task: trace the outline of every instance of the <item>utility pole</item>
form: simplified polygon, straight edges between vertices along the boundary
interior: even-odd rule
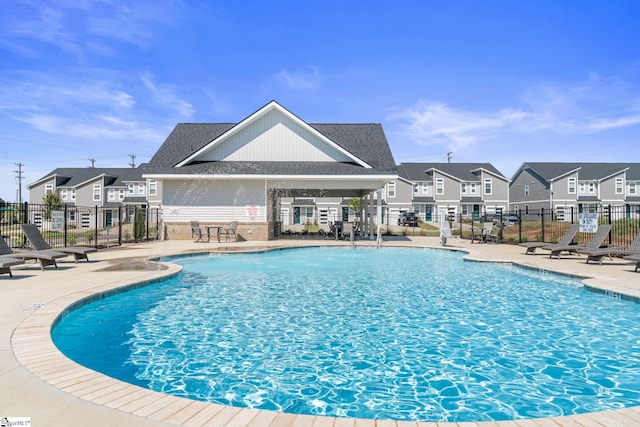
[[[91,159],[87,159],[91,162],[91,166],[89,167],[93,168],[95,167],[94,164],[95,166],[95,161],[97,161],[93,158],[89,158]]]
[[[135,168],[135,161],[136,155],[134,154],[129,154],[130,159],[131,157],[131,162],[128,164],[132,167],[130,168]]]
[[[447,157],[448,163],[451,163],[452,153],[451,151],[447,153]]]
[[[19,162],[14,164],[19,168],[13,172],[16,173],[16,178],[18,185],[18,203],[22,204],[22,179],[24,178],[22,168],[25,165]]]

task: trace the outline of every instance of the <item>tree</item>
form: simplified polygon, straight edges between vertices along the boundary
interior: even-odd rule
[[[63,205],[60,196],[57,192],[51,192],[46,194],[43,198],[43,204],[45,205],[44,218],[46,220],[51,220],[51,212],[55,210],[60,210]]]
[[[356,197],[355,197],[348,199],[348,205],[351,210],[355,212],[355,223],[359,222],[359,219],[361,211],[361,199]]]
[[[134,236],[136,240],[144,240],[146,233],[145,222],[145,218],[142,209],[139,207],[136,208],[134,227]]]

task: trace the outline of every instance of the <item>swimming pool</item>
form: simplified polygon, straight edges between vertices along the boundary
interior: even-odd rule
[[[460,253],[439,250],[388,248],[305,248],[262,253],[190,257],[171,260],[186,267],[180,276],[92,303],[68,314],[52,331],[55,343],[66,355],[84,365],[117,378],[166,393],[223,404],[298,413],[399,420],[476,421],[558,416],[637,405],[640,400],[640,305],[585,291],[576,279],[495,264],[463,262]]]

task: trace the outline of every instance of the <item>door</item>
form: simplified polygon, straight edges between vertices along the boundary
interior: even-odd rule
[[[294,207],[294,219],[293,223],[296,224],[300,224],[300,207]]]

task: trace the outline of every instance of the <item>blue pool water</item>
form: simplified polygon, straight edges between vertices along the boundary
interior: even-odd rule
[[[105,374],[164,393],[223,404],[295,413],[396,420],[476,421],[558,416],[640,405],[640,305],[585,290],[578,280],[509,266],[462,261],[461,253],[439,250],[396,248],[305,248],[253,254],[211,255],[171,259],[185,268],[177,277],[90,303],[66,315],[52,331],[55,343],[68,357]]]

